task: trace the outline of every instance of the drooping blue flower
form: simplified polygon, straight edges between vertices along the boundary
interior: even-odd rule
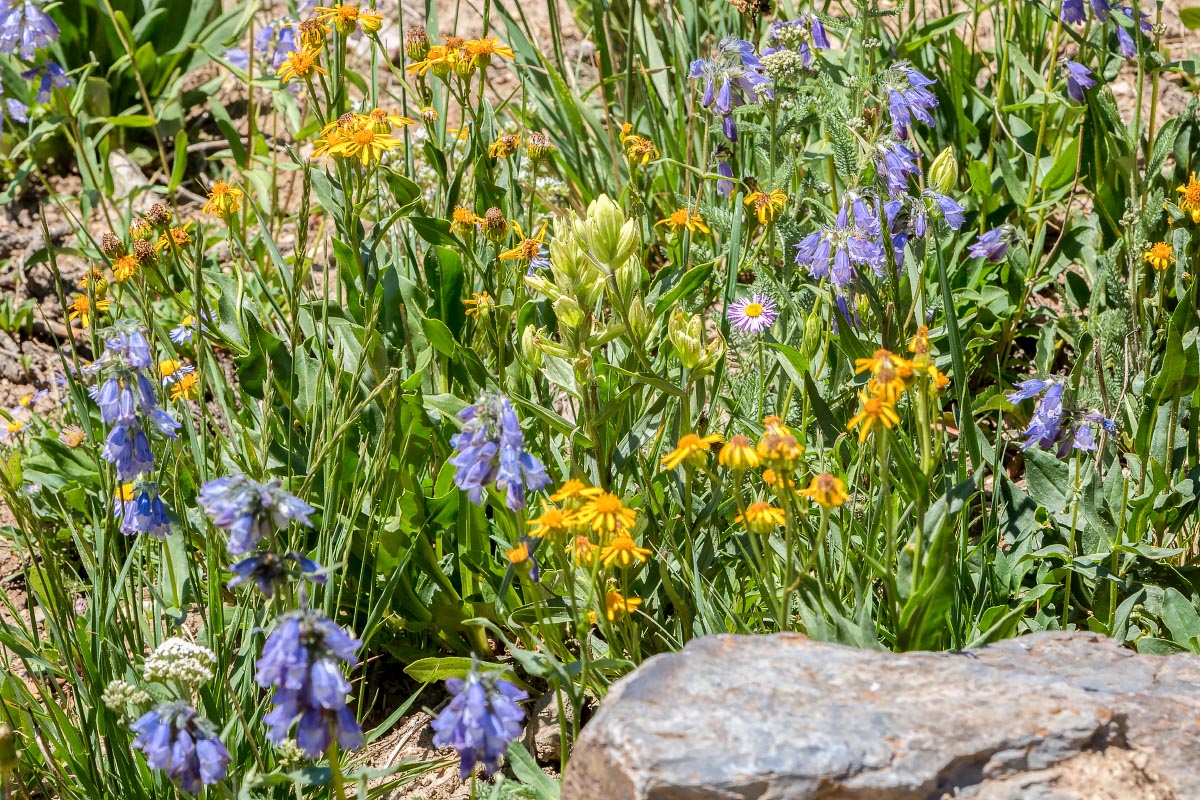
[[[1115,27],[1120,51],[1125,58],[1134,58],[1137,54],[1137,45],[1133,35],[1122,25],[1118,23]],[[1137,28],[1143,33],[1148,35],[1152,33],[1152,26],[1145,12],[1139,11],[1140,18]],[[1132,23],[1133,19],[1133,9],[1128,6],[1121,6],[1116,9]]]
[[[31,80],[40,77],[39,87],[35,97],[35,103],[46,103],[50,100],[52,88],[68,88],[71,84],[64,68],[56,63],[50,62],[41,67],[34,68],[21,73],[21,77],[26,80]]]
[[[968,248],[968,255],[972,257],[985,258],[990,262],[997,263],[1005,258],[1011,240],[1012,232],[1007,226],[1001,226],[981,234]]]
[[[717,192],[719,196],[727,197],[733,194],[735,188],[734,175],[730,162],[727,159],[723,158],[717,162],[717,172],[722,178],[717,181]]]
[[[120,531],[127,536],[143,534],[163,541],[171,532],[171,522],[165,506],[160,497],[157,484],[150,481],[140,481],[133,484],[126,484],[118,488],[113,501],[113,516],[121,520]]]
[[[517,703],[528,698],[528,694],[493,672],[483,672],[474,664],[466,679],[448,678],[445,686],[453,698],[432,723],[435,734],[432,741],[436,747],[452,747],[460,756],[460,776],[464,781],[470,776],[477,764],[481,764],[486,774],[491,775],[499,769],[501,756],[507,751],[509,744],[522,735],[525,712]]]
[[[737,141],[737,131],[732,110],[746,104],[752,104],[771,97],[770,80],[766,75],[751,43],[731,36],[721,40],[710,59],[697,59],[690,64],[689,78],[704,80],[704,89],[701,105],[722,116],[723,132],[729,141]]]
[[[927,87],[937,83],[908,65],[900,64],[889,70],[886,83],[893,133],[898,138],[904,140],[908,138],[908,130],[914,118],[932,127],[934,120],[928,109],[936,107],[939,102],[936,97]]]
[[[1116,423],[1097,412],[1080,413],[1064,403],[1065,388],[1062,382],[1029,379],[1016,384],[1018,390],[1009,394],[1006,399],[1014,403],[1040,396],[1028,426],[1021,434],[1026,438],[1021,449],[1026,450],[1035,446],[1045,449],[1056,449],[1056,457],[1063,458],[1073,450],[1094,451],[1096,446],[1092,425],[1099,425],[1112,435],[1117,432]]]
[[[361,728],[346,704],[346,696],[352,688],[340,669],[343,662],[352,668],[357,664],[357,651],[363,642],[349,636],[343,629],[316,611],[302,610],[284,615],[265,643],[260,659],[256,663],[256,681],[262,688],[275,687],[273,698],[276,707],[263,718],[270,727],[268,738],[277,745],[285,740],[292,728],[296,726],[296,742],[309,757],[316,758],[326,752],[335,737],[342,749],[354,749],[363,743]]]
[[[153,769],[162,770],[183,789],[192,794],[199,794],[204,786],[217,783],[226,777],[230,756],[220,739],[216,727],[183,701],[174,701],[161,704],[131,724],[130,729],[137,734],[132,746],[145,754],[148,766]]]
[[[476,403],[457,414],[464,424],[461,432],[450,438],[450,444],[457,452],[449,461],[456,469],[455,482],[459,489],[466,491],[471,502],[482,505],[484,487],[494,484],[497,490],[505,492],[506,506],[511,510],[521,510],[526,506],[525,493],[545,488],[551,482],[542,462],[525,450],[524,435],[517,416],[508,398],[499,394],[483,394]]]
[[[286,527],[292,519],[311,528],[308,516],[314,512],[313,508],[282,488],[278,479],[265,483],[260,483],[240,474],[213,479],[202,485],[196,501],[216,526],[229,531],[228,551],[234,555],[246,554],[256,549],[260,541],[272,535],[274,531]]]
[[[248,52],[241,48],[229,48],[224,51],[224,57],[232,66],[244,72],[249,70],[250,57]]]
[[[281,556],[269,550],[246,558],[229,568],[235,577],[225,585],[231,589],[242,584],[253,583],[261,594],[268,599],[272,598],[277,589],[289,581],[301,578],[324,585],[327,581],[322,565],[293,551]]]
[[[928,189],[922,192],[923,197],[930,198],[941,213],[947,224],[951,229],[956,231],[960,229],[964,221],[964,208],[956,201],[950,197]]]
[[[876,143],[874,158],[877,173],[884,178],[890,195],[902,194],[907,190],[909,176],[920,176],[920,169],[917,162],[920,154],[914,152],[897,140],[885,138]]]
[[[885,274],[886,254],[882,241],[882,231],[877,209],[861,195],[846,193],[833,227],[820,229],[805,237],[797,246],[796,264],[808,267],[811,276],[817,279],[828,277],[833,288],[840,294],[858,275],[861,268],[868,267],[880,278]]]
[[[1091,77],[1092,73],[1090,69],[1077,62],[1067,59],[1063,62],[1067,75],[1067,94],[1073,100],[1080,103],[1085,102],[1085,91],[1096,85],[1096,81]]]
[[[28,106],[14,98],[8,98],[5,102],[5,106],[10,117],[17,122],[24,124],[29,123],[28,110]],[[0,89],[0,97],[2,97],[2,89]],[[4,118],[0,115],[0,122]]]
[[[134,479],[141,473],[150,473],[154,467],[153,455],[148,438],[140,423],[136,418],[119,421],[110,431],[101,452],[103,458],[115,466],[117,480],[126,481]]]
[[[1038,379],[1028,379],[1015,384],[1018,390],[1007,395],[1006,398],[1009,402],[1015,404],[1034,397],[1042,393],[1050,384],[1050,382]]]
[[[1060,11],[1060,16],[1061,20],[1069,24],[1077,24],[1085,22],[1085,12],[1083,0],[1063,0]]]
[[[18,54],[22,59],[29,61],[33,59],[37,50],[48,46],[59,38],[59,30],[54,22],[42,9],[39,0],[0,0],[0,54]]]

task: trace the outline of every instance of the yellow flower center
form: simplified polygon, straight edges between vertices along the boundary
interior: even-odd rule
[[[539,254],[542,243],[534,239],[525,239],[520,246],[521,257],[527,260],[531,260]]]
[[[757,318],[763,314],[764,309],[762,304],[755,302],[747,305],[744,309],[745,316],[751,318]]]
[[[1184,194],[1185,202],[1190,205],[1200,205],[1200,182],[1192,181],[1187,184]]]
[[[1164,242],[1160,242],[1152,246],[1150,253],[1153,258],[1160,259],[1164,259],[1169,258],[1172,254],[1173,250],[1172,246]]]
[[[596,512],[603,515],[614,514],[618,512],[622,509],[622,504],[621,499],[611,494],[606,494],[596,498],[593,502],[593,507]]]
[[[338,7],[338,21],[356,21],[359,15],[359,11],[357,7],[353,6],[343,6]]]
[[[366,129],[355,132],[353,136],[353,140],[355,144],[361,147],[369,146],[374,142],[375,134],[373,130]]]

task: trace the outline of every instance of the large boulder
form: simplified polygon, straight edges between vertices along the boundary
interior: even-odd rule
[[[1097,634],[1048,632],[1005,641],[976,650],[944,653],[887,653],[818,642],[796,635],[707,637],[690,642],[680,653],[656,656],[616,684],[579,739],[564,779],[563,800],[746,800],[972,798],[983,800],[1162,800],[1200,798],[1200,656],[1140,656]]]

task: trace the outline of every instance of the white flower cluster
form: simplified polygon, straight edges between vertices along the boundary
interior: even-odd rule
[[[804,75],[803,59],[800,54],[792,50],[779,50],[775,52],[761,57],[761,63],[766,73],[775,84],[782,86],[791,86],[799,83]]]
[[[127,682],[118,679],[110,682],[102,694],[101,699],[105,706],[110,710],[123,715],[128,705],[142,705],[150,702],[151,698],[147,692],[136,688]]]
[[[144,672],[146,680],[159,682],[176,681],[194,687],[211,680],[213,676],[212,667],[216,660],[216,656],[211,650],[177,637],[172,637],[159,645],[145,661]]]

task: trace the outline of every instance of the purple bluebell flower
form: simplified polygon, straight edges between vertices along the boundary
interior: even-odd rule
[[[260,483],[240,474],[210,480],[202,485],[196,501],[217,527],[227,530],[230,536],[227,547],[232,555],[241,555],[254,551],[262,540],[269,537],[277,530],[284,528],[293,520],[311,528],[308,516],[314,512],[313,508],[281,487],[278,478],[266,483]]]
[[[1106,22],[1109,16],[1110,6],[1107,0],[1088,0],[1093,13],[1099,22]]]
[[[928,88],[936,82],[909,66],[902,64],[892,68],[889,72],[886,83],[893,133],[898,138],[904,140],[908,139],[908,130],[914,118],[931,127],[934,123],[934,119],[928,110],[937,106],[939,102],[936,97]]]
[[[149,473],[154,469],[153,455],[148,438],[139,421],[135,418],[118,422],[111,430],[106,438],[102,451],[102,457],[114,465],[118,481],[129,481],[144,472]]]
[[[920,175],[920,169],[917,163],[920,154],[914,152],[898,141],[885,138],[875,144],[875,164],[877,173],[885,179],[889,194],[894,195],[905,192],[908,186],[908,177]]]
[[[201,312],[199,324],[194,316],[190,314],[185,316],[175,328],[168,332],[168,337],[176,344],[190,343],[196,330],[205,330],[215,318],[208,312]]]
[[[741,298],[728,305],[727,316],[733,326],[744,333],[759,334],[769,329],[774,323],[778,315],[775,301],[766,294],[755,293],[749,298]]]
[[[722,178],[717,181],[717,192],[719,196],[727,197],[733,194],[735,187],[734,174],[730,163],[726,158],[718,159],[717,172]]]
[[[525,492],[543,489],[551,482],[542,463],[525,450],[524,437],[518,418],[507,397],[499,394],[483,394],[476,403],[458,414],[458,418],[464,423],[461,432],[450,438],[450,444],[457,452],[449,461],[456,469],[455,482],[459,489],[468,492],[468,499],[475,504],[482,504],[484,487],[494,484],[496,489],[506,493],[506,506],[513,511],[525,508]]]
[[[364,740],[357,720],[346,704],[346,696],[352,688],[342,673],[341,666],[343,662],[353,668],[357,663],[357,651],[363,642],[349,636],[343,629],[316,611],[302,610],[283,615],[264,645],[261,658],[256,662],[256,681],[262,688],[275,687],[273,698],[276,707],[263,718],[269,726],[268,740],[278,744],[287,738],[292,728],[296,726],[296,742],[309,757],[316,758],[326,752],[335,737],[344,750],[361,746]]]
[[[8,98],[5,102],[5,106],[10,117],[17,122],[24,124],[29,123],[28,110],[28,106],[14,98]],[[2,115],[0,115],[0,121],[2,121]],[[0,92],[1,97],[3,92]]]
[[[50,62],[41,67],[34,68],[21,73],[21,77],[26,80],[31,80],[40,76],[39,87],[35,97],[35,103],[48,103],[51,96],[51,90],[55,88],[66,88],[71,85],[71,81],[66,75],[65,69],[56,63]]]
[[[1073,450],[1094,451],[1096,446],[1092,425],[1099,425],[1111,435],[1117,432],[1116,423],[1097,412],[1080,413],[1067,407],[1064,402],[1064,386],[1062,382],[1036,379],[1028,379],[1017,384],[1017,391],[1010,393],[1006,399],[1014,403],[1040,396],[1027,428],[1022,433],[1026,440],[1022,445],[1023,451],[1035,446],[1045,449],[1055,449],[1058,457],[1063,458]]]
[[[1079,63],[1068,59],[1063,61],[1067,76],[1067,94],[1073,100],[1080,103],[1085,102],[1085,91],[1096,85],[1096,81],[1091,77],[1092,73],[1090,69]]]
[[[924,190],[922,196],[931,199],[941,213],[947,224],[951,229],[956,231],[960,229],[964,221],[964,209],[958,202],[948,196],[929,190]]]
[[[279,587],[292,580],[301,578],[322,585],[328,581],[322,565],[293,551],[281,556],[269,550],[249,557],[229,567],[235,577],[225,585],[231,589],[242,584],[253,583],[264,597],[270,599]]]
[[[704,90],[701,105],[723,117],[723,133],[729,141],[737,141],[736,123],[733,118],[733,110],[737,107],[771,97],[770,81],[763,70],[752,43],[730,37],[721,40],[711,59],[696,59],[690,64],[689,78],[704,80]]]
[[[230,48],[225,50],[224,55],[225,60],[234,67],[243,72],[247,72],[249,69],[250,57],[248,52],[242,48]]]
[[[150,481],[140,481],[133,484],[125,484],[117,488],[113,501],[113,517],[121,520],[120,531],[127,536],[143,534],[163,541],[171,532],[170,518],[159,494],[158,485]]]
[[[1137,46],[1134,36],[1119,23],[1115,25],[1120,52],[1126,58],[1134,58],[1137,54]],[[1152,26],[1145,12],[1139,11],[1140,20],[1136,27],[1143,33],[1148,35],[1152,33]],[[1131,22],[1133,21],[1133,9],[1129,6],[1120,6],[1117,10],[1121,13]]]
[[[525,712],[517,703],[528,698],[528,694],[493,672],[484,672],[475,664],[465,679],[451,678],[446,681],[446,687],[453,698],[431,724],[435,732],[433,742],[436,747],[452,747],[460,756],[460,777],[465,781],[478,765],[482,765],[486,774],[491,775],[500,768],[500,760],[512,742],[522,735]]]
[[[183,701],[174,701],[161,704],[131,724],[130,729],[137,734],[132,746],[145,754],[148,766],[153,769],[162,770],[183,789],[192,794],[199,794],[204,786],[217,783],[226,777],[230,756],[220,739],[216,727]]]
[[[1034,397],[1042,393],[1052,382],[1036,379],[1028,379],[1015,384],[1017,391],[1011,393],[1006,396],[1009,402],[1015,404]]]
[[[1062,439],[1064,410],[1062,402],[1064,389],[1060,382],[1049,383],[1038,403],[1028,426],[1022,435],[1027,438],[1021,449],[1028,449],[1036,445],[1044,449],[1050,449]]]
[[[810,275],[817,279],[828,277],[832,286],[840,294],[857,277],[859,268],[868,267],[880,278],[885,274],[886,254],[882,241],[882,231],[877,209],[862,196],[848,193],[844,198],[834,226],[816,231],[806,237],[798,244],[795,264],[809,268]]]
[[[1060,19],[1069,24],[1078,24],[1085,22],[1085,12],[1083,0],[1063,0],[1060,11]]]
[[[968,248],[968,255],[972,257],[985,258],[990,262],[997,263],[1005,258],[1012,237],[1012,233],[1008,226],[1001,226],[981,234]]]
[[[18,54],[22,59],[29,61],[33,59],[37,50],[48,46],[59,38],[59,30],[51,18],[41,8],[40,0],[0,0],[0,54]]]

